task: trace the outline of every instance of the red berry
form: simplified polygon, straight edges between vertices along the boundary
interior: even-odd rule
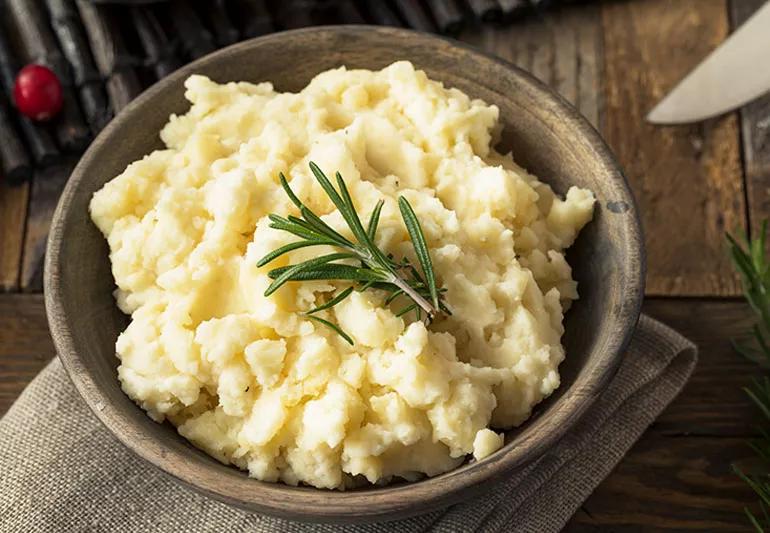
[[[15,104],[21,113],[35,120],[41,121],[50,119],[61,110],[63,102],[62,88],[60,81],[54,72],[42,65],[30,64],[21,69],[15,81],[13,93]]]

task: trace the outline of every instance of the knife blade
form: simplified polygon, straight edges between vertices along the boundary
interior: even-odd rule
[[[647,121],[656,124],[680,124],[698,121],[716,116],[732,110],[770,91],[770,68],[767,61],[770,56],[770,2],[766,2],[751,17],[680,82],[646,117]]]

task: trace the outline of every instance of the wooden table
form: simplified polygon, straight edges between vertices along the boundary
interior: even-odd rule
[[[741,389],[758,370],[733,352],[728,339],[745,333],[753,317],[740,298],[740,282],[726,256],[724,233],[756,225],[770,213],[770,96],[748,106],[739,113],[689,126],[659,128],[645,123],[643,117],[670,88],[758,7],[763,0],[628,0],[564,9],[508,28],[467,30],[461,38],[520,65],[562,93],[603,133],[625,170],[638,201],[646,233],[649,267],[645,312],[671,325],[700,345],[700,363],[685,390],[660,417],[572,519],[569,530],[701,529],[734,531],[748,528],[743,509],[756,501],[750,490],[732,473],[731,462],[747,463],[752,455],[745,441],[754,434],[757,414]],[[13,188],[0,186],[0,287],[6,294],[0,294],[0,413],[5,412],[24,387],[54,354],[46,323],[41,292],[41,261],[48,222],[72,162],[37,175],[31,184]]]

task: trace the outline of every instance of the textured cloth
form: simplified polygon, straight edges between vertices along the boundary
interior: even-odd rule
[[[643,315],[616,376],[576,428],[547,453],[480,498],[424,515],[397,522],[352,526],[304,524],[243,512],[183,487],[134,456],[111,436],[84,404],[57,360],[52,361],[31,383],[0,422],[0,532],[146,532],[321,532],[334,531],[371,533],[390,532],[518,531],[547,532],[560,530],[589,495],[685,384],[697,361],[695,345],[667,327]]]

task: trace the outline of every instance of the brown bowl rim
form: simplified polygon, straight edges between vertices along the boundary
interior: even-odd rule
[[[82,397],[97,417],[120,442],[145,461],[186,485],[219,500],[251,512],[260,512],[292,519],[321,522],[358,522],[402,518],[445,507],[477,493],[538,457],[565,435],[579,420],[616,372],[623,352],[631,338],[640,314],[645,280],[645,253],[636,203],[625,178],[609,148],[595,129],[573,106],[529,73],[504,60],[454,40],[404,29],[353,25],[313,27],[281,32],[241,42],[219,50],[184,66],[147,89],[118,114],[97,137],[80,160],[62,194],[54,214],[47,244],[44,275],[46,311],[54,344],[65,369]],[[407,38],[423,41],[427,45],[453,48],[470,55],[476,60],[509,70],[539,99],[551,103],[593,149],[606,174],[616,178],[619,198],[630,206],[626,226],[630,249],[639,260],[624,265],[629,281],[619,315],[622,328],[613,338],[596,370],[581,388],[570,387],[562,401],[570,400],[570,408],[556,412],[547,432],[539,434],[537,441],[526,446],[506,447],[482,461],[461,469],[461,476],[455,470],[418,482],[344,492],[267,483],[244,477],[250,484],[250,491],[241,491],[236,495],[219,480],[216,468],[196,467],[182,454],[136,437],[136,432],[115,416],[120,414],[108,408],[110,401],[78,356],[62,301],[63,289],[60,279],[62,234],[68,209],[95,153],[105,145],[119,124],[133,120],[133,111],[150,100],[167,85],[179,82],[199,68],[241,50],[269,41],[287,39],[309,32],[376,32],[396,39]]]

